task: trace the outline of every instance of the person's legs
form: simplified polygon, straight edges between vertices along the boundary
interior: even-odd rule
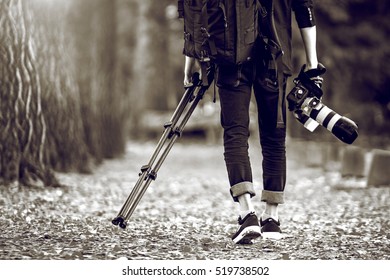
[[[219,90],[221,109],[221,124],[224,130],[223,140],[224,146],[224,157],[231,189],[230,190],[234,201],[238,202],[238,196],[249,193],[251,197],[255,195],[252,184],[252,173],[250,161],[248,153],[249,123],[249,107],[251,96],[251,81],[245,78],[250,69],[248,64],[244,67],[240,66],[232,65],[218,68],[217,79],[217,83]]]
[[[271,86],[265,86],[260,74],[254,85],[255,95],[258,108],[258,116],[260,139],[262,149],[263,159],[262,167],[263,169],[263,189],[261,197],[262,201],[266,202],[265,209],[261,217],[261,222],[263,229],[266,221],[276,224],[269,228],[278,232],[279,224],[278,205],[284,203],[284,191],[286,180],[286,149],[285,145],[286,137],[286,128],[277,128],[276,124],[278,107],[278,97],[279,93],[277,85]],[[285,104],[282,104],[283,115],[285,120],[286,111]]]
[[[279,219],[278,214],[278,205],[284,203],[284,191],[286,179],[286,163],[285,138],[286,134],[284,129],[275,127],[274,132],[264,131],[264,128],[260,134],[260,139],[263,156],[263,161],[262,165],[263,171],[263,189],[261,197],[262,201],[266,202],[266,206],[263,215],[262,214],[263,219],[270,218],[277,220]]]
[[[224,135],[223,139],[224,145],[224,155],[230,186],[230,192],[233,200],[239,203],[240,209],[240,214],[239,223],[241,226],[237,232],[233,237],[234,242],[239,243],[246,243],[252,239],[260,235],[260,230],[254,208],[251,199],[255,194],[252,181],[252,173],[248,151],[249,125],[249,106],[251,97],[253,65],[248,64],[243,66],[230,65],[218,68],[217,79],[217,83],[219,90],[221,109],[221,124],[224,130]]]

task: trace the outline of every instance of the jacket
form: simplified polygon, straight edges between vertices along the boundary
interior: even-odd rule
[[[314,5],[313,0],[278,0],[274,2],[274,15],[276,30],[284,53],[282,58],[283,60],[283,70],[285,74],[290,75],[292,74],[292,15],[295,11],[295,18],[297,22],[299,28],[302,28],[315,26]]]

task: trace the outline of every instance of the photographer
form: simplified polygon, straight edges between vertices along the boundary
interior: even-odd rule
[[[235,243],[242,244],[251,244],[252,240],[260,236],[277,239],[282,237],[278,212],[278,205],[284,203],[284,192],[286,180],[286,117],[285,94],[287,77],[292,75],[291,54],[292,19],[294,11],[296,20],[300,29],[302,40],[306,53],[306,71],[317,68],[318,64],[316,48],[316,27],[312,0],[276,0],[271,2],[273,6],[273,19],[275,24],[276,36],[279,40],[283,52],[282,61],[277,69],[270,69],[263,46],[263,42],[259,35],[253,48],[252,55],[246,62],[235,64],[220,64],[216,61],[216,83],[219,90],[221,109],[221,124],[224,130],[224,154],[232,199],[239,204],[239,228],[232,238]],[[250,160],[248,155],[249,121],[249,106],[252,93],[252,88],[257,105],[260,141],[263,158],[262,166],[263,176],[263,189],[261,195],[261,201],[265,202],[265,208],[258,220],[253,200],[255,195]],[[196,63],[194,58],[186,56],[184,75],[184,84],[189,85]],[[312,77],[320,87],[323,80],[319,77]],[[259,11],[258,19],[262,16]]]

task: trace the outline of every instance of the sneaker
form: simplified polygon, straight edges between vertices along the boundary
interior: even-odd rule
[[[247,214],[243,219],[240,217],[238,218],[238,222],[240,226],[238,230],[232,237],[233,242],[237,244],[252,244],[252,240],[261,236],[261,230],[260,228],[258,219],[255,213],[251,213]]]
[[[272,218],[267,218],[267,219],[263,221],[264,220],[260,219],[261,231],[263,238],[268,239],[266,238],[273,239],[280,239],[284,236],[282,236],[282,232],[280,228],[280,221],[277,221]]]

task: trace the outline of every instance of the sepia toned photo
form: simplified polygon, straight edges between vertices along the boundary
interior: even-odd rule
[[[328,261],[388,261],[390,257],[390,93],[389,3],[381,0],[99,0],[0,0],[0,261],[33,260],[116,260],[123,263],[117,274],[140,276],[131,266],[131,261],[193,261],[194,265],[200,260],[253,261],[315,260]],[[250,275],[255,276],[273,274],[259,263],[257,269],[234,269],[229,266],[206,270],[216,276]]]

